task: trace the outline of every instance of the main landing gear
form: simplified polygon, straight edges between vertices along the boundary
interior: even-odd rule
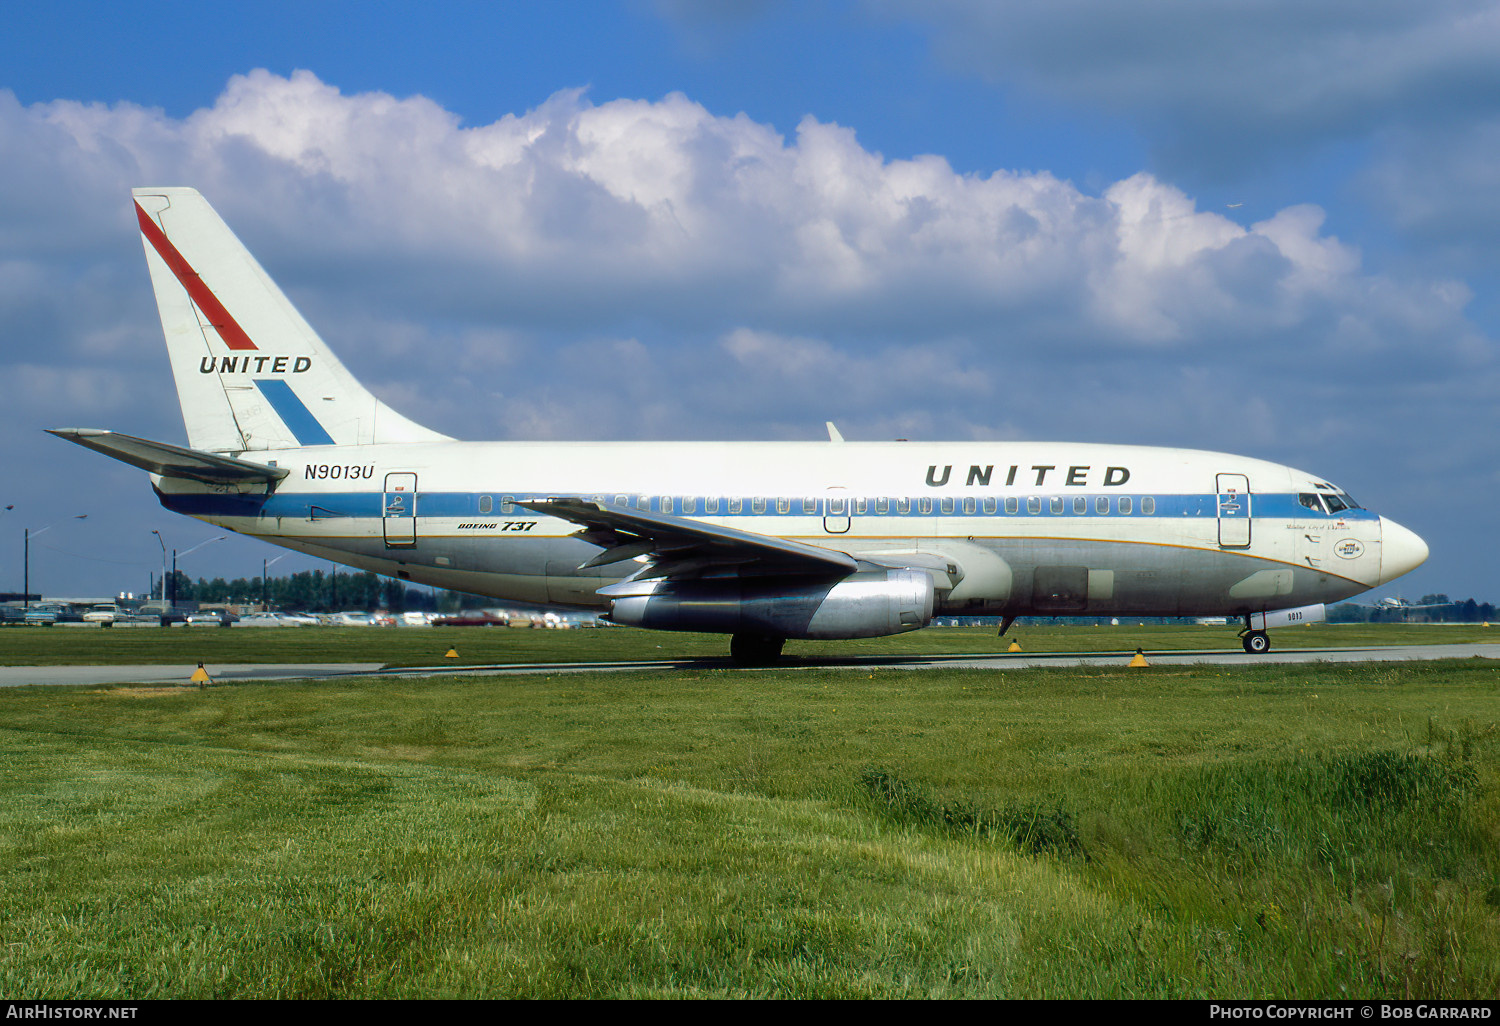
[[[1244,649],[1247,654],[1257,655],[1264,654],[1270,651],[1271,646],[1268,633],[1264,630],[1252,629],[1249,615],[1245,615],[1245,628],[1239,634]]]
[[[785,641],[782,637],[748,633],[732,634],[730,649],[731,657],[734,662],[742,666],[771,666],[779,661]]]

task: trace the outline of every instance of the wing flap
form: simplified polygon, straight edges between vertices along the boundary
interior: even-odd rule
[[[105,430],[68,428],[46,430],[50,433],[128,464],[164,477],[187,479],[211,484],[274,483],[287,476],[288,470]]]

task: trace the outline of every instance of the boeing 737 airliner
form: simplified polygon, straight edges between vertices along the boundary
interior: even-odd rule
[[[1364,508],[1325,479],[1269,462],[1206,451],[1060,442],[845,443],[830,426],[829,441],[790,443],[550,443],[457,441],[421,426],[387,407],[353,378],[204,199],[190,188],[135,189],[136,212],[186,426],[187,448],[97,429],[55,429],[53,433],[147,471],[164,507],[275,544],[395,578],[516,601],[599,608],[616,624],[732,635],[731,652],[741,662],[773,662],[787,638],[860,638],[918,630],[938,614],[1017,616],[1100,615],[1226,615],[1241,619],[1246,652],[1266,652],[1269,627],[1322,620],[1324,605],[1392,580],[1424,562],[1429,549],[1413,532]]]

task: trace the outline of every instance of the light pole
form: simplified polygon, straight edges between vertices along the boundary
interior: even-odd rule
[[[29,540],[32,533],[28,527],[23,532],[23,611],[29,608]],[[33,533],[39,535],[62,522],[61,518]],[[87,519],[87,514],[73,515],[71,519]]]
[[[150,532],[157,538],[162,550],[162,570],[159,599],[164,603],[166,599],[166,571],[167,563],[166,548],[161,534],[157,529]]]
[[[3,510],[0,510],[0,514],[6,513],[10,512],[14,510],[14,504],[10,504],[5,506]],[[24,601],[24,594],[23,599]]]

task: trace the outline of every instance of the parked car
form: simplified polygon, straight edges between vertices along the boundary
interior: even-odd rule
[[[464,611],[454,615],[436,618],[431,621],[432,625],[437,627],[508,626],[511,621],[491,613],[483,611]]]
[[[111,603],[107,603],[94,606],[82,614],[82,621],[88,623],[98,623],[105,627],[113,626],[116,622],[126,618],[126,614],[118,605]]]
[[[58,621],[61,616],[66,612],[65,607],[56,603],[38,603],[30,606],[25,610],[24,619],[28,625],[49,625]]]
[[[229,627],[240,620],[239,615],[227,610],[214,610],[210,611],[200,611],[192,613],[187,616],[187,625],[192,626],[210,625],[224,627]]]

